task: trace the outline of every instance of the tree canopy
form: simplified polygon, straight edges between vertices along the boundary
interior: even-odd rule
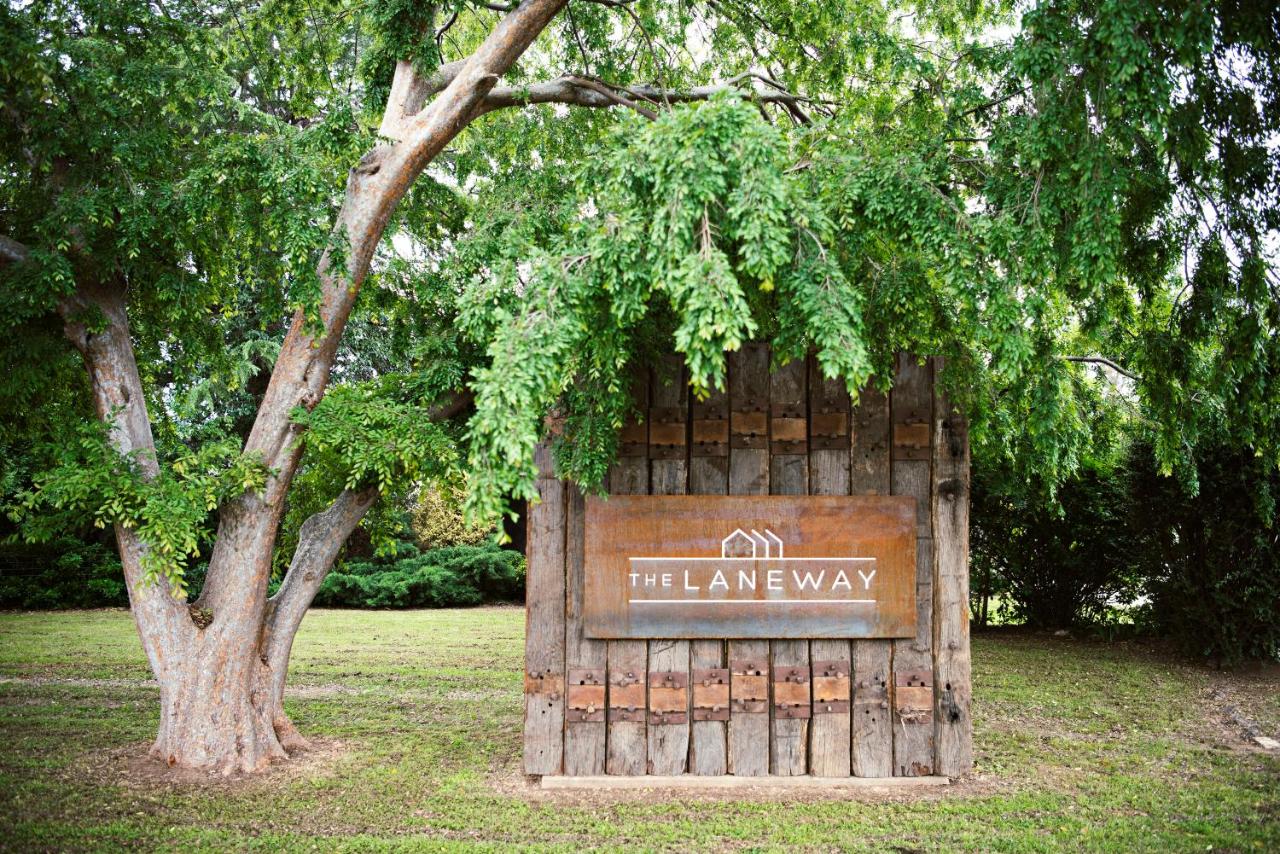
[[[335,358],[336,390],[293,411],[305,451],[290,513],[300,520],[348,486],[389,490],[466,465],[472,513],[491,516],[534,492],[533,450],[553,409],[565,421],[557,460],[563,474],[593,486],[605,472],[628,406],[630,369],[671,348],[686,354],[695,393],[723,384],[724,354],[752,336],[770,339],[783,359],[814,351],[824,372],[858,388],[889,381],[895,351],[946,356],[945,383],[969,413],[975,438],[1051,484],[1076,468],[1090,439],[1086,402],[1104,380],[1092,358],[1118,363],[1162,471],[1189,474],[1203,438],[1225,436],[1273,465],[1280,459],[1280,302],[1274,260],[1279,182],[1280,13],[1264,4],[1051,0],[1031,4],[572,1],[481,102],[475,118],[417,178],[392,213]],[[360,159],[380,139],[400,139],[417,110],[384,120],[383,107],[439,93],[508,10],[505,3],[324,0],[213,4],[191,0],[34,0],[0,11],[0,144],[7,166],[0,180],[4,362],[14,367],[0,383],[5,441],[31,468],[8,484],[12,514],[40,533],[66,512],[135,528],[152,546],[152,566],[180,587],[183,564],[212,537],[209,511],[269,478],[271,465],[244,445],[292,311],[322,326],[321,256],[338,268],[349,250],[335,220],[350,176],[380,166]],[[157,437],[158,477],[144,478],[105,449],[64,324],[102,324],[93,305],[66,308],[84,277],[125,287],[134,345]],[[426,415],[443,393],[462,390],[475,400],[464,428],[436,425]],[[393,88],[398,61],[413,64],[418,90]]]

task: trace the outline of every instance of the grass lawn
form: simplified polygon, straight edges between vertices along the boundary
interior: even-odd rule
[[[316,752],[249,783],[159,781],[139,757],[155,730],[158,701],[128,615],[124,610],[0,615],[0,849],[179,848],[218,850],[370,850],[534,846],[558,849],[934,850],[1280,851],[1280,758],[1247,747],[1240,730],[1253,721],[1265,734],[1280,735],[1280,669],[1228,674],[1194,666],[1136,644],[1107,645],[1008,632],[974,639],[977,773],[957,786],[913,795],[771,794],[744,801],[741,796],[646,793],[544,793],[527,787],[520,773],[523,612],[515,607],[431,612],[316,611],[307,618],[295,647],[289,708],[304,733],[319,738]]]

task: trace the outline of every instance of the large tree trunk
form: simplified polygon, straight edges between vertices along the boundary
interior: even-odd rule
[[[161,685],[162,722],[151,755],[171,766],[215,770],[225,773],[252,773],[309,745],[284,711],[283,702],[288,663],[294,637],[310,605],[345,541],[377,499],[377,489],[371,488],[358,491],[345,490],[331,506],[309,518],[302,527],[294,557],[279,591],[269,601],[265,621],[258,622],[242,617],[235,621],[215,619],[211,612],[193,605],[189,614],[196,631]]]
[[[161,716],[159,731],[150,755],[171,766],[216,771],[226,774],[251,773],[264,769],[271,761],[285,759],[288,755],[274,729],[272,700],[259,656],[242,652],[257,634],[256,627],[245,623],[200,629],[161,683]]]
[[[376,499],[374,490],[344,491],[332,506],[304,523],[297,551],[278,595],[267,598],[274,545],[287,493],[301,456],[300,429],[290,418],[295,406],[314,407],[323,396],[343,329],[393,210],[423,169],[483,108],[488,92],[562,7],[566,0],[527,0],[508,14],[472,56],[451,66],[437,98],[419,112],[420,98],[407,111],[402,97],[389,104],[401,132],[394,144],[377,146],[352,171],[336,224],[337,237],[347,248],[344,267],[336,267],[328,252],[320,261],[320,331],[314,335],[299,312],[285,338],[245,448],[273,471],[261,493],[247,493],[220,507],[218,532],[201,598],[189,608],[162,579],[146,582],[143,561],[147,547],[131,528],[116,528],[132,609],[142,643],[161,690],[162,719],[152,754],[169,765],[230,773],[253,773],[305,743],[284,711],[282,701],[292,640],[319,586],[345,540]],[[84,285],[60,306],[68,336],[84,356],[99,417],[110,426],[111,443],[120,453],[133,456],[144,478],[156,478],[159,467],[127,322],[124,282]],[[406,62],[397,69],[399,92],[414,72]],[[0,249],[7,263],[26,256],[5,244]],[[105,328],[86,315],[98,311],[106,316]]]

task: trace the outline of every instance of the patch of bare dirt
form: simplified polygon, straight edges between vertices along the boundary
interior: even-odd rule
[[[270,788],[299,779],[329,778],[337,774],[340,761],[348,751],[347,744],[336,739],[312,738],[308,749],[294,752],[287,761],[273,762],[264,772],[249,775],[239,774],[230,776],[191,769],[172,768],[148,755],[150,741],[92,751],[70,766],[64,774],[81,782],[90,782],[96,786],[115,785],[141,791],[222,788]]]
[[[1205,721],[1212,742],[1233,750],[1277,756],[1277,751],[1264,748],[1254,739],[1261,736],[1280,740],[1280,725],[1263,717],[1264,710],[1258,707],[1259,697],[1276,696],[1280,691],[1280,667],[1269,679],[1259,679],[1256,674],[1250,674],[1244,678],[1232,674],[1214,678],[1212,683],[1203,693]]]

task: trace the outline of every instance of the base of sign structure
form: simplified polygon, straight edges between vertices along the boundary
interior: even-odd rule
[[[826,790],[857,789],[861,790],[922,788],[948,785],[952,781],[945,776],[890,777],[876,778],[871,777],[761,776],[703,776],[699,775],[647,776],[547,776],[541,778],[540,785],[543,790],[637,790],[660,789],[709,790],[731,790],[735,789]]]

